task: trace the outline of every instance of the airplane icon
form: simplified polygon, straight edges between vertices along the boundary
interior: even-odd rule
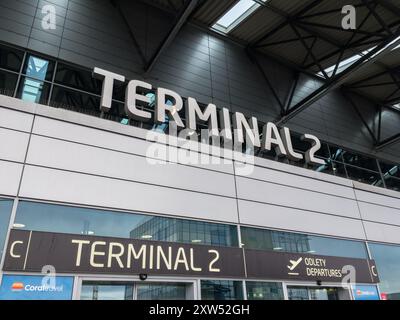
[[[300,264],[303,259],[301,256],[298,260],[289,260],[291,264],[291,266],[287,266],[290,271],[292,271]]]

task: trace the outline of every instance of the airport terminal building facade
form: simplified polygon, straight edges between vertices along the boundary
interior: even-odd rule
[[[0,226],[1,278],[0,299],[201,299],[205,300],[266,299],[336,300],[347,299],[400,299],[400,144],[396,142],[374,149],[365,117],[335,88],[295,116],[280,123],[279,98],[287,97],[287,105],[296,104],[321,85],[318,78],[302,74],[292,86],[291,68],[259,52],[249,57],[242,45],[219,33],[203,28],[199,20],[234,5],[236,1],[191,1],[182,11],[187,19],[173,38],[166,32],[174,20],[164,6],[167,1],[21,0],[0,0]],[[379,125],[386,124],[383,133],[390,137],[400,131],[400,111],[394,108],[379,113]],[[219,141],[231,142],[234,149],[200,143],[200,129],[218,129]],[[56,29],[43,30],[43,5],[56,8]],[[369,98],[357,95],[367,115],[374,109]],[[253,133],[251,145],[237,141]],[[175,137],[173,133],[188,129],[184,138]],[[108,91],[106,77],[114,78]],[[231,128],[240,130],[228,136]]]

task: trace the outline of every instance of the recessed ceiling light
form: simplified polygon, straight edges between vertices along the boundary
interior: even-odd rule
[[[151,239],[152,237],[152,235],[142,235],[141,238],[144,239]]]
[[[200,243],[203,241],[199,239],[195,239],[190,241],[193,243]]]

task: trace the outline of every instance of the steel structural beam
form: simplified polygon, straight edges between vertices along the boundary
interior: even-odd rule
[[[349,93],[348,93],[344,90],[342,90],[342,93],[347,99],[350,103],[356,113],[360,119],[370,135],[373,141],[374,145],[377,145],[379,141],[378,140],[375,135],[373,131],[368,124],[364,117],[360,111],[358,107],[352,98]]]
[[[117,0],[110,0],[111,4],[117,9],[118,13],[121,17],[128,31],[133,44],[139,55],[143,65],[144,67],[147,63],[147,61],[145,56],[130,26],[126,17]]]
[[[382,141],[377,144],[375,148],[377,150],[381,150],[381,149],[391,145],[400,141],[400,133],[397,134]]]
[[[182,11],[173,27],[167,36],[159,47],[156,52],[147,64],[145,68],[145,73],[150,72],[162,54],[169,46],[175,38],[182,27],[187,21],[189,17],[193,12],[196,8],[199,3],[199,0],[188,0],[188,1]]]
[[[285,123],[319,99],[324,96],[332,90],[340,86],[351,75],[353,75],[361,69],[366,67],[381,57],[389,52],[395,47],[400,44],[400,39],[397,39],[400,34],[400,28],[392,35],[387,37],[386,40],[381,43],[346,69],[333,77],[319,88],[303,99],[288,111],[284,117],[277,121],[278,125]]]
[[[246,49],[245,51],[251,62],[255,64],[261,73],[266,82],[268,87],[272,93],[280,108],[281,112],[281,114],[285,114],[284,113],[285,108],[283,103],[279,97],[275,89],[267,75],[259,62],[257,58],[250,50],[251,49]]]

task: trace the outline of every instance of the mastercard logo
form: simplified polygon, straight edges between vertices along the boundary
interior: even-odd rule
[[[24,286],[22,282],[17,282],[13,283],[13,284],[11,288],[12,291],[19,291],[23,290]]]

